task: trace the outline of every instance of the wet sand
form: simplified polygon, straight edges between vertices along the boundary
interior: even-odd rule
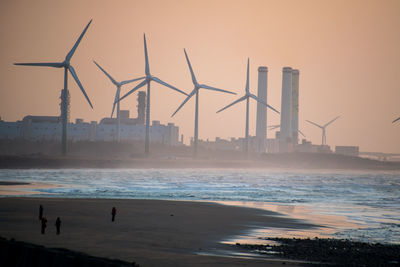
[[[60,247],[87,253],[91,255],[134,262],[146,266],[282,266],[282,260],[239,257],[230,257],[235,253],[242,253],[240,249],[219,242],[259,227],[266,228],[311,229],[315,226],[303,221],[281,216],[275,212],[258,209],[221,205],[213,203],[178,201],[146,200],[79,199],[31,198],[23,198],[0,198],[0,236],[33,243],[50,247]],[[49,220],[45,235],[40,235],[40,223],[38,219],[38,209],[40,203],[44,206],[44,215]],[[54,223],[58,216],[62,219],[61,235],[56,236]],[[117,209],[116,221],[111,223],[111,209],[114,205]],[[286,265],[299,265],[301,262],[294,262],[284,261]]]
[[[60,185],[41,183],[34,182],[34,183],[19,182],[13,181],[0,181],[0,196],[14,196],[27,195],[40,194],[44,194],[44,193],[37,191],[33,191],[33,189],[44,189],[49,188],[60,187]]]

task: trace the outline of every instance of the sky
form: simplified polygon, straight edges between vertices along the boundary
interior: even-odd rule
[[[186,48],[198,82],[236,92],[237,96],[204,90],[200,91],[199,122],[199,138],[213,140],[217,138],[243,137],[245,129],[245,101],[216,115],[216,111],[244,94],[247,58],[250,58],[250,91],[257,95],[257,70],[259,66],[268,66],[268,82],[267,103],[279,110],[281,105],[282,67],[289,66],[300,70],[299,95],[299,129],[315,144],[321,143],[321,130],[306,122],[308,119],[322,125],[337,116],[342,116],[327,128],[327,143],[332,146],[341,145],[357,145],[363,151],[400,153],[400,122],[392,124],[392,120],[400,116],[400,68],[400,1],[394,0],[333,1],[323,0],[274,1],[264,0],[209,0],[195,1],[187,0],[105,1],[1,0],[0,8],[0,117],[6,121],[20,120],[27,115],[60,115],[59,97],[63,84],[63,70],[54,68],[13,66],[13,62],[62,62],[90,19],[93,21],[71,61],[94,107],[92,110],[73,79],[69,76],[69,88],[71,96],[71,119],[82,118],[86,121],[99,120],[110,116],[116,88],[94,64],[94,59],[118,81],[144,76],[143,33],[146,33],[151,74],[188,93],[194,88],[182,48]],[[151,99],[151,120],[158,120],[164,123],[173,122],[178,126],[186,144],[193,135],[195,98],[191,99],[173,118],[170,117],[186,96],[152,82]],[[137,116],[137,93],[121,101],[121,109],[129,109],[132,118]],[[250,101],[250,134],[255,136],[256,120],[256,102]],[[280,116],[268,110],[268,125],[280,124]],[[122,95],[133,88],[135,84],[123,86]],[[274,131],[267,131],[268,138],[275,137]]]

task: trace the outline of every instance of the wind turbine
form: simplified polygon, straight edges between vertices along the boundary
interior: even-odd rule
[[[249,99],[252,98],[258,102],[271,109],[280,115],[279,111],[278,111],[271,106],[266,103],[262,100],[257,97],[249,91],[249,60],[248,58],[247,69],[247,74],[245,91],[245,95],[241,97],[235,101],[221,109],[216,112],[218,113],[242,101],[246,100],[246,121],[245,136],[245,140],[244,151],[247,155],[248,152],[248,148],[249,130]]]
[[[321,129],[322,129],[322,144],[320,145],[326,145],[326,127],[332,123],[340,117],[341,116],[337,116],[337,117],[333,119],[327,123],[322,126],[318,124],[311,121],[307,120],[306,121]]]
[[[115,108],[116,103],[117,105],[117,142],[120,142],[120,103],[118,100],[120,97],[121,86],[140,80],[145,78],[146,77],[142,77],[134,79],[118,82],[108,73],[95,61],[93,61],[96,65],[110,80],[117,88],[114,101],[111,116],[112,119]]]
[[[236,93],[225,90],[220,89],[203,84],[198,83],[194,73],[189,59],[185,49],[184,50],[184,51],[188,66],[190,70],[191,75],[194,88],[192,91],[172,115],[171,117],[173,117],[189,100],[192,96],[196,95],[195,110],[195,115],[194,136],[194,147],[193,156],[195,157],[197,156],[198,144],[198,124],[199,94],[199,90],[201,89],[205,89],[222,92],[232,94],[236,94]]]
[[[400,120],[400,117],[394,120],[393,121],[392,123],[394,123],[399,120]]]
[[[186,93],[169,84],[150,74],[149,62],[148,57],[147,47],[145,33],[144,36],[144,41],[145,63],[145,80],[140,83],[135,87],[118,100],[117,99],[118,102],[142,87],[147,84],[147,94],[146,117],[146,125],[145,148],[145,154],[148,155],[149,153],[149,145],[150,139],[149,135],[150,119],[150,85],[151,81],[153,81],[170,88],[185,95],[187,95]]]
[[[62,154],[65,155],[67,154],[67,113],[68,97],[69,93],[68,88],[68,70],[81,90],[87,101],[93,110],[93,106],[82,85],[74,69],[70,64],[70,61],[76,50],[83,37],[92,21],[91,19],[77,40],[72,48],[66,56],[64,62],[48,63],[14,63],[14,65],[34,66],[51,67],[60,68],[64,68],[64,83],[62,103]]]

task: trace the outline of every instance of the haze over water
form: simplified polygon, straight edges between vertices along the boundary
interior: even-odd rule
[[[33,189],[43,194],[35,195],[42,197],[83,198],[163,199],[168,200],[195,200],[223,202],[232,202],[238,205],[258,207],[279,207],[275,209],[288,215],[296,217],[295,210],[305,209],[311,214],[310,218],[322,215],[330,215],[344,222],[340,225],[328,225],[334,228],[327,237],[347,238],[369,242],[400,243],[400,172],[379,172],[299,171],[216,169],[82,169],[76,170],[66,169],[56,170],[0,170],[0,181],[39,182],[60,185],[62,187]],[[325,230],[321,230],[320,234],[324,235]]]

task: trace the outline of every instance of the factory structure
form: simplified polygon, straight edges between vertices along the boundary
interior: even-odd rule
[[[282,72],[282,85],[280,125],[276,127],[281,129],[276,132],[274,137],[268,139],[267,132],[267,110],[263,104],[257,102],[256,127],[256,136],[249,136],[249,150],[258,153],[290,153],[295,152],[318,153],[332,153],[331,148],[327,145],[315,145],[303,138],[299,143],[299,79],[300,73],[298,69],[294,69],[290,67],[283,67]],[[218,137],[213,141],[199,141],[199,145],[206,149],[233,150],[242,150],[245,138],[233,138],[226,140]],[[258,88],[257,97],[266,103],[268,103],[267,95],[268,91],[268,69],[265,65],[258,68]],[[334,152],[338,154],[353,156],[359,156],[359,146],[336,146]]]
[[[332,153],[331,149],[327,144],[315,145],[303,138],[299,144],[299,70],[288,67],[284,67],[282,71],[282,89],[280,125],[274,128],[280,128],[273,137],[267,137],[267,108],[257,101],[256,126],[256,136],[249,136],[248,143],[248,150],[257,153],[289,153],[296,152],[319,153]],[[7,122],[0,119],[0,140],[13,140],[20,139],[34,141],[49,141],[60,142],[62,133],[62,116],[35,116],[27,115],[21,121]],[[106,117],[98,121],[84,122],[83,119],[76,119],[74,123],[68,122],[67,128],[69,141],[75,142],[80,141],[96,141],[117,142],[117,118]],[[129,110],[120,110],[120,142],[144,141],[146,132],[145,120],[146,100],[146,92],[138,92],[137,117],[131,119]],[[150,128],[150,142],[174,146],[183,145],[183,135],[179,141],[179,127],[171,123],[164,125],[154,119]],[[199,148],[209,150],[243,151],[246,138],[232,138],[228,140],[216,137],[215,141],[203,140],[198,141]],[[268,68],[261,65],[258,69],[258,88],[257,97],[268,104]],[[355,146],[337,146],[334,153],[354,156],[359,156],[359,148]],[[192,137],[190,145],[194,145]],[[67,116],[69,119],[69,108]]]
[[[0,139],[23,139],[33,141],[60,141],[62,133],[62,125],[60,116],[33,116],[29,115],[24,117],[21,121],[12,122],[8,122],[0,120]],[[85,122],[81,119],[76,119],[75,123],[68,122],[68,140],[73,142],[82,141],[116,141],[117,137],[117,118],[102,118],[99,123],[97,121]],[[137,110],[138,116],[135,118],[130,118],[130,114],[129,110],[120,110],[120,116],[121,123],[120,136],[121,142],[145,141],[145,114],[146,92],[139,92]],[[150,132],[151,142],[175,146],[179,144],[179,127],[171,123],[164,125],[154,119],[150,128]]]

